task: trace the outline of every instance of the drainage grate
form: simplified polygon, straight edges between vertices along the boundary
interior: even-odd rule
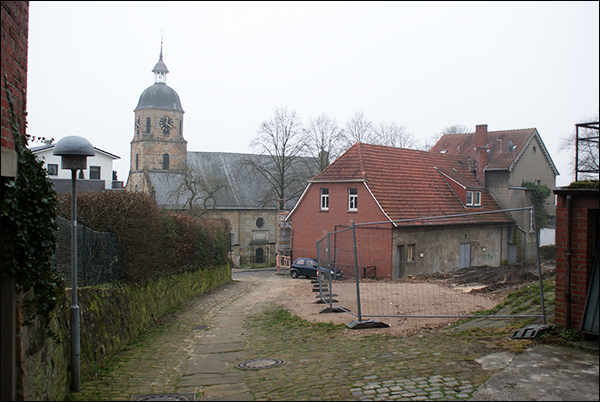
[[[196,401],[196,397],[195,393],[167,393],[165,394],[133,394],[130,400],[133,401]]]
[[[246,361],[238,364],[235,366],[239,369],[253,370],[257,370],[275,367],[282,365],[286,363],[285,361],[280,359],[269,358],[267,359],[258,359]]]
[[[200,325],[195,325],[193,329],[196,330],[204,330],[208,328],[208,325],[198,324]]]

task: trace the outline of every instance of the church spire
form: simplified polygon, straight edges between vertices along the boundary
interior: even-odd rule
[[[162,31],[161,33],[161,47],[159,59],[158,63],[155,66],[152,71],[155,75],[154,82],[157,83],[166,83],[166,74],[170,72],[168,70],[163,60],[163,42]]]

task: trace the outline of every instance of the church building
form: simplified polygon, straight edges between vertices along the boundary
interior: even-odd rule
[[[153,68],[154,84],[143,91],[134,112],[134,131],[131,143],[130,171],[126,186],[127,191],[145,192],[151,195],[160,207],[175,211],[188,210],[194,208],[203,216],[227,218],[232,226],[232,267],[260,264],[274,265],[276,255],[287,248],[291,242],[289,228],[281,232],[286,212],[291,210],[312,176],[309,164],[312,159],[304,157],[302,163],[296,163],[294,185],[288,188],[283,212],[279,208],[281,200],[275,196],[270,183],[255,167],[268,165],[272,162],[264,155],[221,152],[196,152],[187,150],[187,142],[184,138],[183,109],[179,96],[175,90],[167,85],[167,75],[169,71],[163,60],[162,42],[158,63]],[[202,135],[202,133],[188,133],[188,135]]]

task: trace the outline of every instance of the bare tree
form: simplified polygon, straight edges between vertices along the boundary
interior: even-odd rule
[[[599,116],[597,112],[594,116],[582,119],[579,123],[596,123],[586,127],[579,127],[579,137],[580,141],[577,141],[577,130],[575,127],[572,133],[561,138],[559,146],[559,152],[569,154],[569,164],[574,175],[576,169],[580,172],[576,175],[578,179],[593,179],[598,180],[599,176],[599,132],[598,128]]]
[[[351,118],[347,120],[344,131],[345,149],[349,148],[357,142],[373,144],[375,141],[375,135],[374,126],[371,120],[367,120],[364,116],[363,111],[357,111]]]
[[[302,191],[295,189],[304,187],[296,184],[303,179],[297,176],[296,165],[300,163],[303,149],[301,121],[294,110],[289,110],[285,107],[278,107],[274,109],[272,118],[263,121],[250,145],[259,154],[265,158],[248,158],[247,162],[263,176],[268,181],[278,198],[280,210],[285,210],[285,200],[295,196],[295,192],[292,195],[291,191]]]
[[[217,193],[228,186],[223,179],[215,177],[205,177],[199,167],[186,164],[181,174],[177,180],[176,187],[169,193],[169,197],[176,200],[177,206],[181,198],[185,199],[183,206],[188,209],[197,208],[200,212],[197,214],[202,215],[207,212],[216,208],[216,197]],[[201,201],[201,207],[198,206],[198,201]]]
[[[302,130],[304,134],[303,139],[305,147],[304,152],[316,162],[311,170],[314,176],[322,171],[334,160],[341,154],[343,147],[342,143],[343,135],[343,130],[337,125],[336,121],[325,114],[321,114],[316,118],[310,118],[307,127]]]
[[[424,142],[417,146],[417,149],[428,151],[436,144],[443,135],[450,134],[465,134],[472,133],[473,130],[464,125],[460,124],[454,124],[443,129],[439,132],[433,135],[428,139],[424,141]]]
[[[412,148],[415,146],[415,142],[413,134],[409,133],[404,125],[398,125],[394,120],[389,122],[383,122],[378,124],[374,132],[377,143],[381,145],[398,148]]]
[[[447,127],[440,131],[438,135],[438,140],[442,135],[447,134],[462,134],[471,133],[474,131],[473,130],[466,126],[461,124],[456,124],[451,126]]]

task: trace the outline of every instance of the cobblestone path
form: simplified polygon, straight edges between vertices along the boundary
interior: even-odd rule
[[[475,359],[496,352],[506,351],[509,347],[505,335],[482,337],[460,335],[447,331],[404,337],[372,334],[367,330],[353,330],[333,325],[309,323],[291,316],[277,306],[277,299],[285,296],[285,289],[291,278],[267,272],[249,274],[234,274],[235,281],[189,302],[177,314],[161,319],[162,324],[122,352],[96,376],[82,380],[81,392],[67,396],[71,400],[130,400],[133,394],[193,393],[197,400],[459,400],[471,398],[473,393],[494,371],[485,371]],[[286,364],[261,370],[240,370],[234,366],[242,361],[271,358],[282,359]]]

